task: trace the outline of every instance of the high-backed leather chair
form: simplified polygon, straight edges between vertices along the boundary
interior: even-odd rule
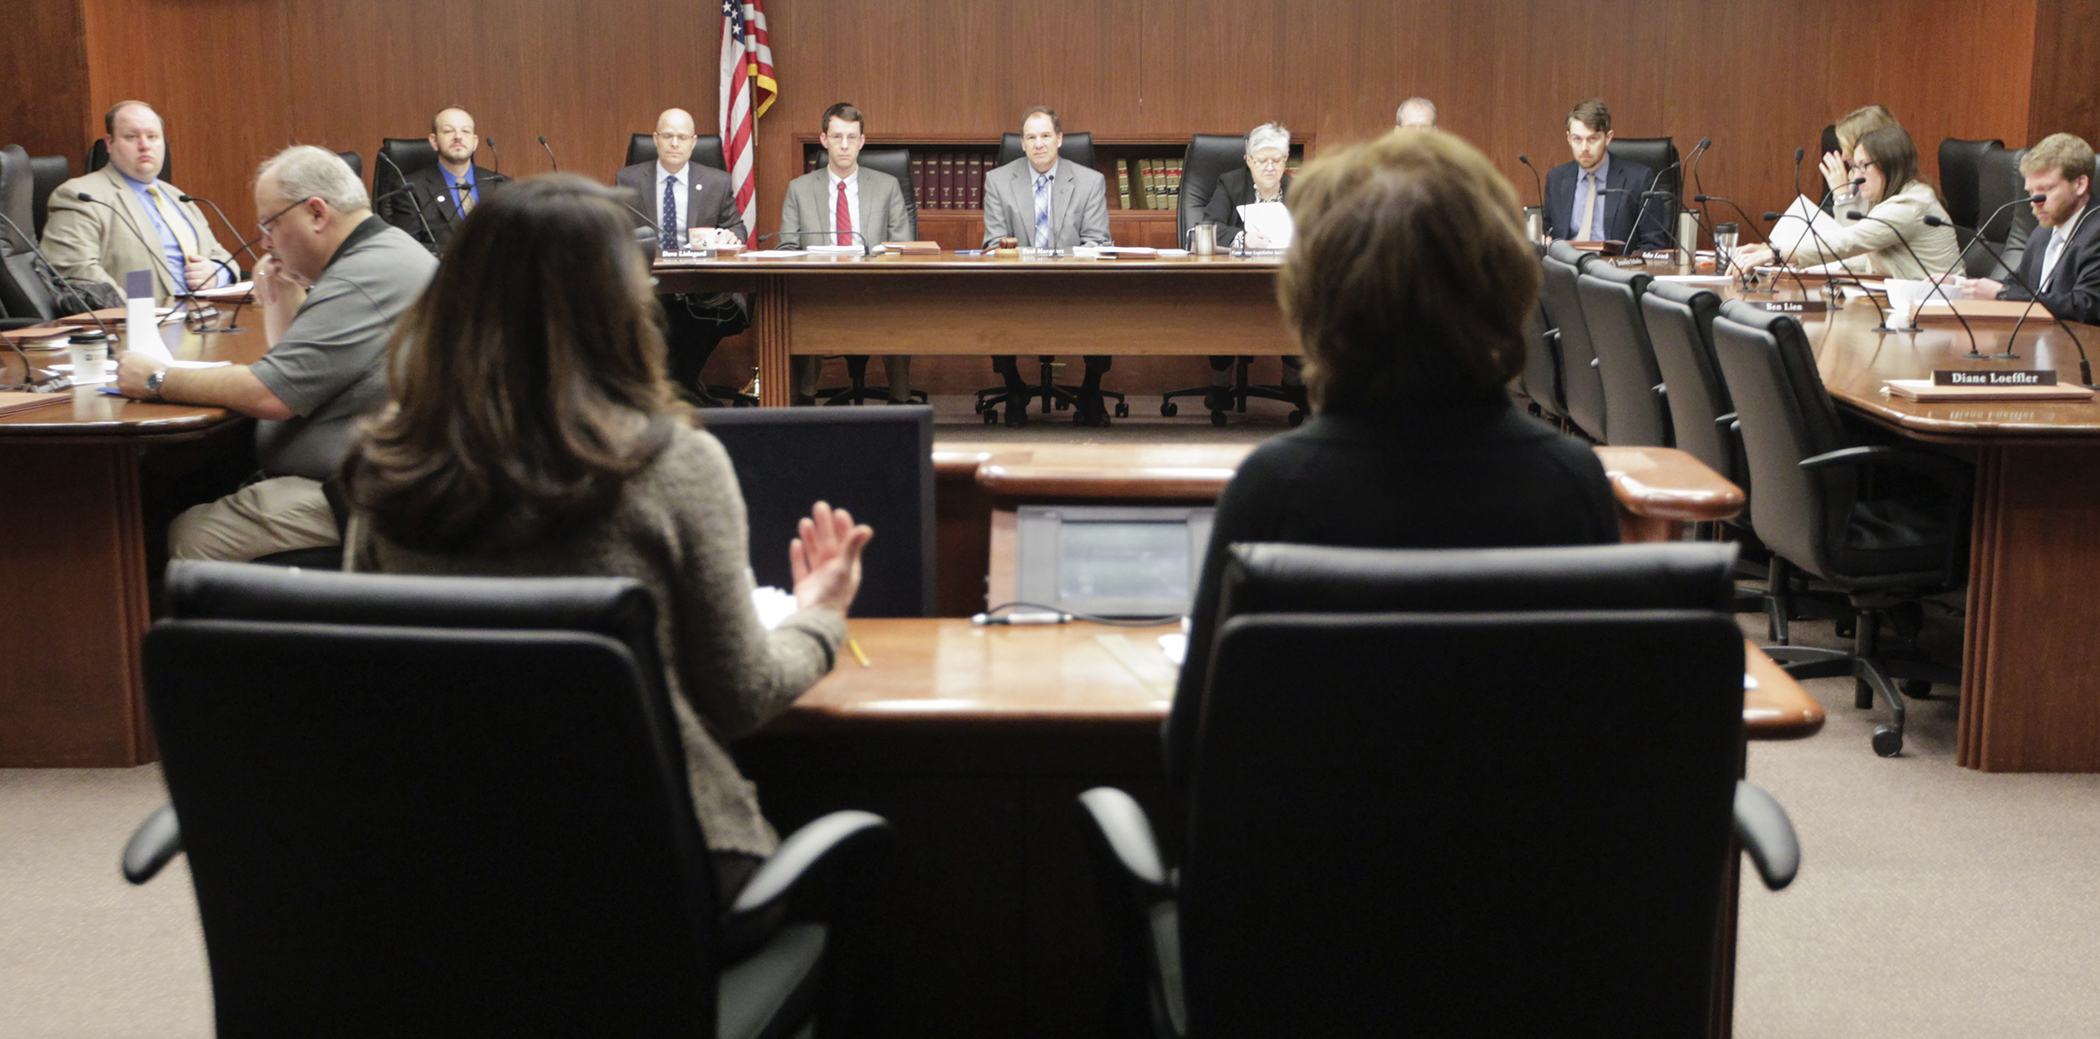
[[[91,145],[87,157],[87,172],[93,172],[108,164],[109,158],[107,142],[106,138],[96,138]],[[173,183],[171,152],[164,147],[158,179]]]
[[[1642,271],[1621,269],[1608,263],[1591,263],[1578,274],[1578,290],[1605,397],[1605,443],[1617,446],[1670,446],[1673,442],[1664,385],[1639,302],[1653,278]]]
[[[1978,189],[1979,219],[1990,216],[1978,230],[1977,237],[1990,243],[1993,249],[1976,246],[1963,255],[1970,276],[1986,276],[2003,281],[2017,269],[2023,258],[2027,239],[2037,224],[2031,205],[2007,205],[2027,195],[2019,165],[2027,149],[1994,148],[1985,151],[1979,160]]]
[[[1980,197],[1979,190],[1982,156],[1991,149],[2003,149],[2003,142],[1997,139],[1979,140],[1944,138],[1938,146],[1940,193],[1951,220],[1960,228],[1976,229],[1981,215],[1979,209]]]
[[[787,545],[815,501],[822,500],[845,509],[878,532],[863,555],[863,584],[851,610],[855,617],[926,617],[935,614],[935,531],[932,408],[922,406],[874,408],[783,408],[717,409],[709,413],[705,427],[723,444],[735,466],[749,518],[752,569],[758,583],[792,590]]]
[[[1749,493],[1749,475],[1733,433],[1724,426],[1724,418],[1732,422],[1734,409],[1714,358],[1711,327],[1722,301],[1709,288],[1652,280],[1640,295],[1640,306],[1654,358],[1665,387],[1675,445]]]
[[[30,160],[33,174],[32,213],[34,224],[34,232],[40,239],[47,220],[49,199],[59,186],[71,176],[69,164],[64,156],[32,156]]]
[[[726,172],[728,168],[724,146],[720,134],[699,134],[696,139],[690,161]],[[624,166],[656,161],[658,154],[652,133],[636,133],[631,135]]]
[[[0,148],[0,214],[4,214],[10,222],[0,222],[0,254],[27,252],[34,243],[29,236],[36,235],[32,201],[34,186],[33,168],[26,150],[19,145],[10,144]]]
[[[1019,405],[1006,408],[1010,423],[1018,416],[1020,424],[1026,422],[1026,407],[1031,400],[1041,399],[1043,413],[1071,408],[1078,404],[1081,386],[1054,383],[1054,355],[1038,355],[1040,367],[1039,382],[1029,387],[1026,398],[1017,402],[1010,401],[1010,394],[1004,385],[976,390],[974,407],[988,425],[999,421],[998,409],[1003,405]],[[1058,152],[1061,158],[1090,169],[1094,168],[1095,158],[1091,132],[1064,132]],[[994,162],[994,169],[1024,157],[1021,133],[1006,131]],[[1127,417],[1129,411],[1125,393],[1101,388],[1104,403],[1112,400],[1115,418]],[[1109,418],[1100,415],[1101,424],[1106,425]]]
[[[1558,424],[1565,424],[1566,403],[1562,388],[1561,361],[1558,331],[1545,307],[1542,294],[1541,302],[1526,325],[1526,360],[1518,384],[1519,391],[1531,401],[1536,413]],[[1542,265],[1547,250],[1543,244],[1533,244]]]
[[[910,150],[905,148],[864,148],[857,159],[860,166],[890,175],[899,183],[908,222],[908,238],[917,240],[917,209],[915,191],[910,170]],[[864,382],[869,361],[868,355],[845,355],[851,386],[819,389],[816,394],[817,400],[830,405],[850,405],[889,398],[887,387],[871,389]],[[927,398],[924,390],[912,390],[914,402],[925,403]]]
[[[1662,234],[1675,242],[1677,214],[1681,204],[1683,171],[1679,164],[1679,156],[1672,137],[1637,138],[1616,136],[1606,149],[1613,157],[1640,163],[1650,171],[1653,186],[1643,185],[1641,189],[1667,192],[1667,198],[1655,200],[1629,199],[1628,204],[1642,206],[1641,226],[1651,226],[1653,221],[1662,220]]]
[[[833,813],[790,836],[729,907],[718,907],[712,860],[693,811],[679,738],[656,650],[655,603],[631,578],[456,578],[327,573],[237,564],[176,562],[168,572],[169,613],[144,638],[144,679],[173,808],[151,817],[125,852],[126,875],[141,883],[178,851],[187,854],[208,949],[219,1035],[786,1035],[816,1016],[826,992],[818,983],[849,939],[831,911],[781,924],[738,961],[728,951],[805,876],[864,898],[887,842],[886,823],[864,812]]]
[[[1970,467],[1942,456],[1863,442],[1846,428],[1819,377],[1815,356],[1798,320],[1732,301],[1723,304],[1713,324],[1715,350],[1735,411],[1754,491],[1749,508],[1751,526],[1773,554],[1772,586],[1782,588],[1796,567],[1847,594],[1858,613],[1852,652],[1780,646],[1768,651],[1799,678],[1849,674],[1857,679],[1855,704],[1864,710],[1878,693],[1891,709],[1891,723],[1875,728],[1872,743],[1882,757],[1901,752],[1905,719],[1904,698],[1887,678],[1908,679],[1904,692],[1919,694],[1932,683],[1958,684],[1959,674],[1947,667],[1885,657],[1879,646],[1879,623],[1896,605],[1960,586],[1965,581]],[[1784,609],[1775,607],[1772,624],[1784,639],[1787,619]]]
[[[1219,177],[1230,170],[1245,168],[1246,144],[1245,135],[1193,135],[1182,162],[1177,219],[1177,242],[1186,247],[1191,229],[1202,223]],[[1248,399],[1267,399],[1294,405],[1287,422],[1298,426],[1309,413],[1309,406],[1302,386],[1254,385],[1248,381],[1252,356],[1238,356],[1233,360],[1234,378],[1228,389],[1208,385],[1171,390],[1162,396],[1161,415],[1172,418],[1179,410],[1173,399],[1186,396],[1203,397],[1207,404],[1221,404],[1226,406],[1208,408],[1213,426],[1226,425],[1229,411],[1245,412]]]
[[[1580,270],[1597,258],[1594,254],[1577,248],[1563,240],[1549,245],[1544,261],[1541,300],[1550,323],[1556,329],[1561,361],[1560,384],[1566,406],[1563,413],[1576,431],[1594,441],[1602,442],[1606,428],[1606,398],[1578,287]]]
[[[361,154],[354,151],[342,151],[336,153],[350,169],[353,175],[362,179],[363,175]]]
[[[1184,855],[1172,871],[1141,808],[1119,789],[1095,788],[1081,797],[1113,945],[1137,980],[1126,999],[1139,1033],[1199,1037],[1410,1034],[1707,1036],[1715,1006],[1714,976],[1733,835],[1747,847],[1767,887],[1784,888],[1798,868],[1798,845],[1778,803],[1737,777],[1743,737],[1742,635],[1724,612],[1732,546],[1679,543],[1558,549],[1412,551],[1253,544],[1234,546],[1225,581],[1233,605],[1220,628],[1179,831]]]

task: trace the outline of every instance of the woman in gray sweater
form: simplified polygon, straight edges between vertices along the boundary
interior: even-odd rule
[[[632,576],[644,582],[658,603],[658,642],[686,756],[692,795],[726,902],[778,842],[724,744],[763,725],[831,670],[872,531],[820,501],[789,546],[799,610],[769,633],[753,608],[745,509],[730,460],[664,380],[661,320],[645,264],[615,193],[580,176],[551,175],[521,182],[479,205],[455,235],[434,281],[397,330],[388,361],[393,400],[345,463],[344,484],[353,509],[348,554],[354,569],[427,574]]]

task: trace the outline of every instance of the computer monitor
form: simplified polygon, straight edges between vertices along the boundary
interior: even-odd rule
[[[1018,601],[1044,604],[1077,614],[1115,617],[1176,615],[1188,613],[1210,537],[1215,508],[1201,506],[1022,505],[1016,511],[1015,544],[1015,596]]]

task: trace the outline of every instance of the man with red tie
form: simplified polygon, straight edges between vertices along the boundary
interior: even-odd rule
[[[906,211],[900,186],[892,175],[859,166],[858,157],[865,142],[863,113],[850,103],[839,102],[824,110],[821,137],[828,157],[826,166],[790,181],[783,202],[780,239],[783,248],[806,248],[812,245],[842,245],[857,248],[893,241],[912,241],[917,238],[911,214]],[[910,402],[909,355],[884,355],[888,396],[892,403]],[[813,401],[821,359],[815,355],[792,358],[794,396],[798,404]],[[864,372],[867,357],[848,357],[848,364]]]

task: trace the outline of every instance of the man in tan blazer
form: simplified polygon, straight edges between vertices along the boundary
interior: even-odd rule
[[[826,166],[793,179],[785,191],[779,239],[783,248],[804,248],[815,244],[860,246],[917,239],[914,224],[904,204],[900,185],[892,175],[858,166],[858,156],[865,142],[863,113],[850,103],[840,102],[829,107],[823,115],[822,138],[829,160]],[[910,401],[909,355],[884,355],[889,401],[906,404]],[[793,357],[793,389],[798,403],[813,399],[821,365],[820,356]],[[865,372],[866,356],[848,356],[848,364]],[[846,220],[839,220],[842,206]]]
[[[151,270],[156,300],[163,304],[176,294],[235,281],[231,255],[217,242],[202,210],[195,203],[179,201],[186,192],[158,178],[166,157],[163,121],[149,105],[141,101],[122,101],[104,115],[110,161],[102,169],[63,182],[50,198],[42,249],[62,276],[106,283],[123,295],[127,273]]]

